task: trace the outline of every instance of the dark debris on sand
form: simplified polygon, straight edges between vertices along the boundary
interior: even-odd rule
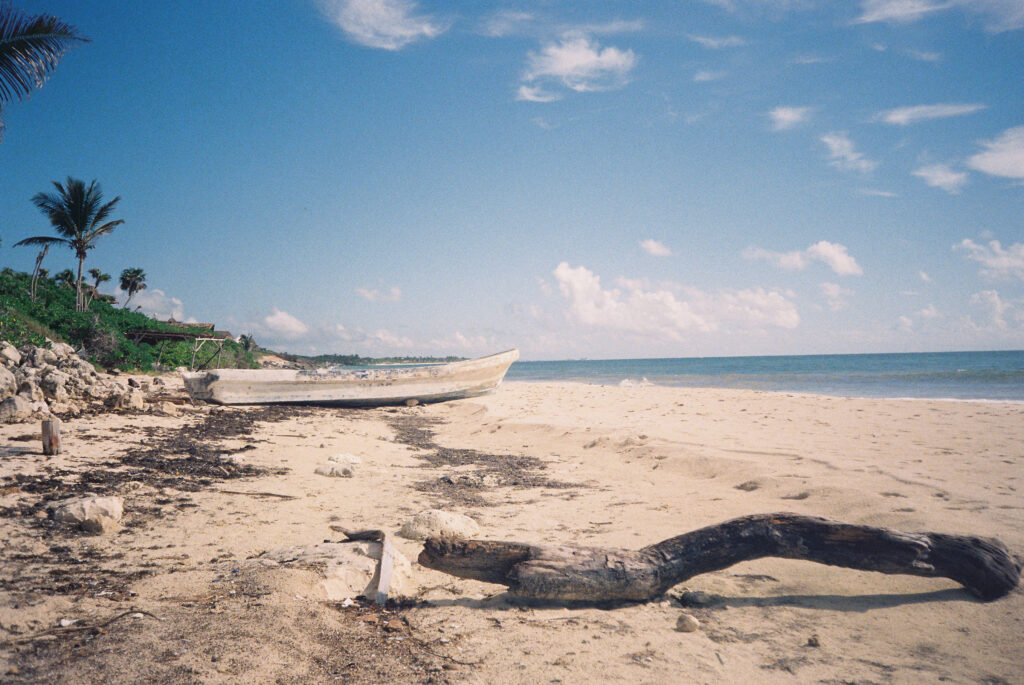
[[[486,506],[491,504],[482,496],[490,487],[539,488],[563,489],[580,487],[579,484],[550,479],[545,473],[546,466],[541,459],[525,455],[485,453],[477,450],[445,447],[437,444],[432,428],[442,421],[417,413],[390,411],[384,418],[394,432],[396,442],[421,450],[416,456],[424,461],[424,467],[438,469],[474,466],[473,477],[458,477],[444,476],[439,479],[421,481],[415,484],[415,489],[443,498],[447,501],[465,506]]]

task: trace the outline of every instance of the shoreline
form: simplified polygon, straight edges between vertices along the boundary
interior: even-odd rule
[[[701,390],[712,390],[780,394],[778,395],[802,396],[836,399],[867,400],[958,402],[1000,403],[1024,405],[1024,399],[1009,399],[941,397],[887,396],[845,395],[835,395],[817,392],[776,389],[766,389],[728,386],[659,384],[648,379],[649,385],[643,386],[635,384],[631,386],[624,386],[615,383],[597,382],[589,382],[582,380],[562,380],[504,379],[503,384],[515,383],[544,385],[549,384],[563,384],[612,388],[617,387],[643,389],[654,387],[696,391]]]
[[[0,648],[0,674],[16,668],[12,683],[52,678],[96,683],[148,678],[157,682],[324,680],[344,672],[352,682],[595,682],[814,682],[831,679],[903,683],[927,680],[1014,682],[1024,677],[1024,593],[1019,589],[994,603],[977,602],[953,581],[855,571],[784,559],[761,559],[695,577],[684,586],[704,603],[683,605],[681,585],[657,602],[611,608],[520,605],[499,586],[455,578],[414,564],[422,543],[395,536],[394,548],[413,564],[401,587],[409,599],[383,612],[357,602],[344,607],[317,568],[253,564],[294,548],[342,538],[332,527],[398,529],[416,513],[433,507],[473,517],[483,539],[632,549],[745,514],[787,511],[869,526],[997,537],[1018,554],[1024,551],[1023,410],[1014,403],[917,400],[902,402],[735,389],[597,386],[583,383],[507,381],[493,395],[433,405],[374,409],[201,407],[176,417],[132,412],[67,420],[65,453],[49,460],[37,454],[36,423],[1,426],[0,548],[11,563],[0,569],[0,640],[42,632],[63,618],[84,626],[132,609],[164,619],[124,617],[101,632],[87,631]],[[95,536],[54,526],[36,515],[55,482],[85,486],[112,464],[131,471],[108,485],[125,499],[125,526],[120,534]],[[327,478],[314,470],[339,452],[359,457],[351,478]],[[168,480],[185,458],[213,460],[174,486]],[[13,474],[36,478],[41,488],[4,492]],[[215,467],[224,458],[237,465],[238,476],[223,480]],[[674,629],[683,612],[700,623],[692,634]],[[41,590],[56,578],[81,590]]]

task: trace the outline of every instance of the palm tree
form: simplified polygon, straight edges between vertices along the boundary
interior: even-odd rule
[[[54,69],[68,47],[74,42],[89,42],[77,34],[74,27],[50,15],[30,16],[15,10],[8,4],[0,0],[0,115],[3,106],[14,98],[23,99],[35,88],[41,87],[50,72]],[[3,124],[0,118],[0,140],[2,140]]]
[[[64,185],[54,181],[57,193],[37,193],[31,200],[49,219],[51,224],[62,237],[41,236],[23,239],[14,245],[42,245],[58,243],[66,245],[74,251],[78,261],[78,274],[76,284],[76,311],[85,311],[85,303],[82,290],[82,270],[87,251],[94,248],[98,238],[109,233],[124,220],[106,221],[121,198],[116,197],[105,205],[99,184],[94,179],[87,187],[83,181],[69,177]]]
[[[146,274],[141,268],[135,267],[133,268],[127,268],[122,271],[120,275],[120,286],[122,290],[128,293],[128,297],[122,307],[127,308],[129,301],[134,294],[142,290],[146,289]]]
[[[111,280],[111,275],[104,273],[98,268],[91,268],[88,273],[94,280],[91,292],[89,294],[85,306],[86,309],[88,309],[92,301],[99,293],[98,289],[101,283],[107,282]]]
[[[64,269],[56,274],[54,277],[54,281],[58,283],[63,284],[69,287],[74,287],[75,281],[75,274],[69,269]]]
[[[48,244],[43,246],[43,248],[38,254],[36,258],[31,280],[30,293],[30,298],[32,302],[35,302],[37,294],[37,286],[40,275],[45,270],[41,268],[41,264],[48,252],[50,246]]]

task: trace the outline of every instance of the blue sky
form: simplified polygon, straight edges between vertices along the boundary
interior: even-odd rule
[[[145,269],[150,287],[133,301],[155,315],[212,322],[274,348],[303,353],[479,355],[517,345],[528,359],[1019,349],[1024,347],[1024,0],[685,0],[650,2],[450,2],[387,0],[177,3],[15,0],[19,10],[54,13],[92,40],[69,51],[43,88],[3,109],[6,130],[0,148],[0,263],[30,271],[36,252],[12,244],[50,231],[30,196],[69,176],[98,180],[126,222],[92,251],[86,264],[116,275],[128,265]],[[52,273],[74,265],[71,251],[52,250],[45,263]]]

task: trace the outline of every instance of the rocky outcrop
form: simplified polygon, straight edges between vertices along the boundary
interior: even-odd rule
[[[0,423],[6,423],[44,419],[53,415],[76,416],[87,410],[143,410],[147,408],[145,391],[149,385],[98,372],[91,363],[79,356],[71,346],[63,343],[51,343],[47,348],[28,345],[16,348],[5,342],[0,342]]]

